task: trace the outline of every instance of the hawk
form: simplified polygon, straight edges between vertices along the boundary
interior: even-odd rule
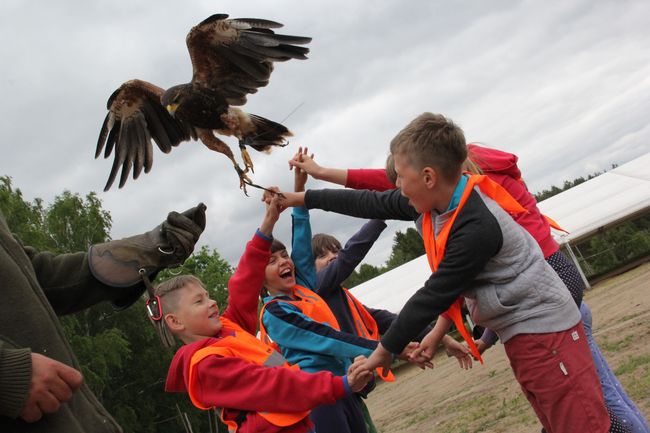
[[[162,152],[167,153],[184,141],[199,140],[209,149],[226,155],[233,164],[245,194],[247,185],[265,189],[253,183],[246,173],[253,172],[253,163],[246,149],[246,145],[258,151],[270,151],[273,146],[284,146],[292,133],[283,125],[256,115],[247,113],[238,108],[246,103],[248,95],[267,85],[275,62],[306,58],[309,49],[303,46],[312,40],[308,37],[276,34],[273,29],[281,28],[282,24],[270,20],[246,18],[229,19],[227,14],[214,14],[191,29],[186,39],[193,69],[192,79],[189,83],[177,85],[165,90],[151,83],[137,79],[124,82],[109,98],[107,104],[108,112],[102,125],[97,144],[95,159],[104,151],[105,159],[114,153],[114,160],[104,191],[110,190],[120,170],[119,188],[123,187],[131,173],[136,180],[143,170],[149,173],[153,160],[153,140]],[[244,167],[238,165],[231,148],[216,135],[237,137]]]

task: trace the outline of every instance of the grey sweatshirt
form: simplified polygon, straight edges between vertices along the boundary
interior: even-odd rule
[[[580,320],[580,314],[566,287],[546,262],[533,238],[493,201],[474,190],[460,212],[450,232],[444,257],[438,269],[408,301],[381,341],[383,346],[393,353],[398,353],[441,313],[447,310],[458,296],[464,295],[474,322],[495,331],[504,343],[517,334],[558,332],[571,328]],[[306,206],[364,218],[412,220],[420,227],[422,216],[412,208],[398,190],[380,192],[344,190],[308,190],[305,197]],[[436,233],[452,213],[447,212],[439,215],[432,213]]]

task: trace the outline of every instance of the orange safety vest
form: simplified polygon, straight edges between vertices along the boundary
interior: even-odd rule
[[[424,244],[429,264],[434,274],[443,258],[449,234],[456,218],[469,197],[475,185],[479,187],[482,193],[493,199],[506,211],[512,214],[526,212],[525,208],[520,204],[500,185],[485,175],[471,175],[468,180],[457,207],[453,212],[451,216],[445,223],[436,236],[433,230],[431,212],[427,212],[423,215],[422,226]],[[472,355],[482,363],[482,358],[464,323],[461,312],[461,302],[455,301],[446,312],[456,326],[463,338],[467,343]]]
[[[347,289],[343,288],[356,330],[358,335],[364,338],[378,341],[380,337],[378,326],[375,320],[358,299]],[[382,375],[383,368],[377,368],[376,370],[381,378],[385,381],[390,382],[395,381],[395,378],[391,371],[388,371],[386,375]]]
[[[275,367],[279,366],[294,370],[299,370],[298,365],[290,365],[281,354],[246,331],[234,322],[222,316],[220,319],[224,328],[233,331],[235,335],[228,335],[197,351],[192,355],[189,368],[188,393],[192,402],[196,407],[206,410],[211,409],[202,404],[196,397],[196,366],[200,361],[209,356],[235,357],[259,365],[267,367]],[[258,414],[275,426],[284,427],[296,424],[309,415],[309,411],[297,412],[278,413],[266,412],[258,412]],[[226,424],[230,433],[236,432],[239,426],[236,421],[224,419],[224,412],[222,408],[221,413],[221,420]]]
[[[265,309],[268,304],[279,301],[286,302],[295,306],[305,315],[316,322],[328,325],[338,331],[340,331],[340,326],[335,316],[325,301],[316,293],[309,289],[299,285],[295,285],[292,294],[292,300],[284,300],[275,299],[264,305],[260,312],[260,338],[265,344],[274,345],[277,349],[277,344],[273,343],[268,335],[262,320]],[[395,381],[394,377],[390,372],[386,375],[381,375],[380,368],[376,369],[384,381]],[[359,335],[366,339],[365,333],[360,332]],[[374,319],[363,309],[370,318],[374,323]],[[351,309],[354,318],[354,308]],[[355,319],[355,327],[356,325],[356,317]],[[360,331],[358,327],[356,331]],[[375,321],[374,325],[377,326]]]
[[[562,231],[566,233],[570,233],[568,231],[564,229],[554,220],[550,217],[546,215],[544,215],[542,216],[546,219],[550,226],[551,227],[559,231]]]

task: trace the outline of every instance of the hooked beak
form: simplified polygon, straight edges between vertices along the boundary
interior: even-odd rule
[[[166,108],[170,115],[174,116],[175,112],[178,107],[178,104],[168,104],[166,107]]]

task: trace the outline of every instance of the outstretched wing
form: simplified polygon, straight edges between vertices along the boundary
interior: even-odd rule
[[[162,152],[169,153],[173,147],[191,138],[196,139],[196,132],[191,126],[173,118],[161,104],[160,99],[164,90],[150,83],[139,80],[132,80],[124,83],[110,96],[107,102],[108,113],[105,118],[98,139],[95,158],[99,156],[105,147],[104,157],[108,158],[115,148],[114,161],[104,191],[110,189],[121,167],[119,187],[123,187],[132,168],[134,180],[138,178],[143,168],[146,173],[150,171],[153,160],[153,147],[151,141],[153,139]]]
[[[255,93],[259,87],[267,86],[273,68],[273,62],[294,59],[305,59],[309,49],[301,46],[310,42],[312,38],[306,37],[275,34],[272,29],[282,27],[282,24],[268,20],[247,18],[231,19],[225,14],[214,14],[193,28],[188,35],[186,40],[193,67],[193,76],[192,83],[207,86],[222,95],[230,105],[243,105],[246,101],[246,95]]]

